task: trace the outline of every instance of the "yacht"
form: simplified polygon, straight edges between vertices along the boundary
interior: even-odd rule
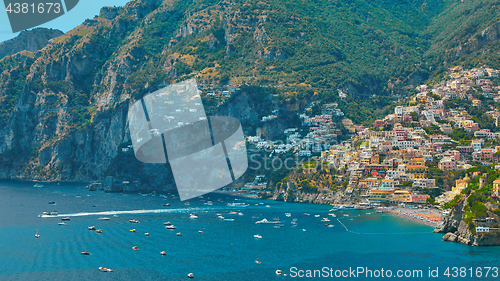
[[[99,270],[103,272],[111,272],[114,270],[104,267],[99,267]]]
[[[90,255],[90,252],[81,252],[82,255]]]
[[[128,221],[131,223],[138,223],[140,222],[134,219],[133,219]]]
[[[97,233],[102,233],[102,230],[101,229],[97,229],[96,232]]]
[[[165,225],[171,225],[171,222],[164,222],[166,223],[162,223]]]
[[[176,227],[172,225],[168,225],[164,227],[167,229],[176,229]]]
[[[137,232],[136,229],[131,229],[130,232],[135,232],[133,233]]]
[[[249,204],[241,203],[228,203],[227,206],[232,207],[245,207],[249,206]]]
[[[67,224],[63,222],[59,222],[61,223],[58,223],[58,225],[67,225]]]
[[[91,226],[87,228],[90,230],[96,230],[95,226]]]
[[[39,233],[37,232],[36,231],[35,237],[38,238],[40,237]]]
[[[327,218],[324,218],[320,221],[323,222],[328,222],[331,221]]]
[[[263,237],[261,235],[257,234],[253,236],[256,238],[260,239]]]
[[[165,251],[161,251],[160,254],[162,255],[166,255],[166,252]]]
[[[190,219],[196,219],[199,217],[195,215],[193,215],[195,214],[190,214]]]

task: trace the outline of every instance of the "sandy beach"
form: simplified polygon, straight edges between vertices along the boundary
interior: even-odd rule
[[[396,208],[380,209],[385,213],[408,220],[434,227],[440,226],[441,222],[441,215],[439,211],[434,209],[416,209],[400,207]]]

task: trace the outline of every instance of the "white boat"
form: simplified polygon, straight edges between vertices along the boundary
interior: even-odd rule
[[[315,215],[315,217],[320,217],[320,215]]]
[[[114,270],[104,267],[99,267],[99,270],[102,272],[111,272]]]
[[[265,207],[270,207],[270,205],[266,205]]]
[[[176,229],[176,227],[172,225],[168,225],[164,227],[167,229]]]
[[[243,216],[241,215],[245,215],[241,212],[239,212],[238,215]]]
[[[327,214],[333,217],[335,217],[337,216],[333,213],[332,213]]]
[[[282,273],[282,271],[278,269],[277,271],[276,269],[276,273],[277,275],[281,275]]]
[[[40,188],[45,186],[41,184],[40,184],[36,183],[38,184],[36,184],[32,187],[37,187]]]
[[[101,220],[110,220],[110,218],[106,217],[101,217],[97,219]]]
[[[67,225],[67,224],[63,222],[59,222],[61,223],[58,223],[58,225]]]
[[[40,234],[37,232],[36,231],[35,237],[38,238],[40,237]]]
[[[328,222],[331,221],[327,218],[324,218],[320,221],[323,222]]]
[[[250,205],[248,204],[242,203],[238,203],[234,202],[236,203],[228,203],[227,206],[232,207],[246,207]]]
[[[260,239],[263,237],[261,235],[257,234],[253,236],[256,238]]]
[[[137,220],[133,219],[128,221],[131,223],[141,223]]]
[[[288,217],[291,217],[291,213],[286,213],[284,214]]]
[[[232,222],[236,220],[233,219],[231,218],[228,218],[224,219],[224,221],[228,221]]]
[[[270,221],[265,218],[259,221],[255,222],[255,224],[267,223],[274,224],[281,223],[278,221]]]
[[[199,217],[195,215],[193,215],[195,214],[190,214],[190,219],[196,219]]]

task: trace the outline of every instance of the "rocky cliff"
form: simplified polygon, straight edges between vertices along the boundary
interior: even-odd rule
[[[40,28],[36,28],[34,29],[20,32],[20,34],[14,38],[0,43],[0,59],[6,56],[11,56],[17,53],[22,51],[35,52],[39,51],[47,45],[51,39],[58,37],[64,34],[62,31],[54,29]]]
[[[463,218],[464,212],[463,210],[465,205],[467,205],[467,198],[462,198],[461,202],[453,208],[449,215],[446,217],[443,223],[440,227],[436,228],[434,232],[439,233],[446,233],[442,238],[443,241],[458,242],[466,245],[479,246],[500,246],[500,237],[495,231],[480,233],[476,233],[470,230],[476,226],[473,222],[466,222]]]

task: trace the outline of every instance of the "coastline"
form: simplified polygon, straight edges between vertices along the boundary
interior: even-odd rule
[[[407,208],[399,208],[389,209],[383,208],[385,209],[380,209],[385,213],[390,215],[396,217],[409,221],[415,222],[421,224],[435,228],[439,227],[442,223],[441,216],[439,212],[435,210],[419,210]]]

